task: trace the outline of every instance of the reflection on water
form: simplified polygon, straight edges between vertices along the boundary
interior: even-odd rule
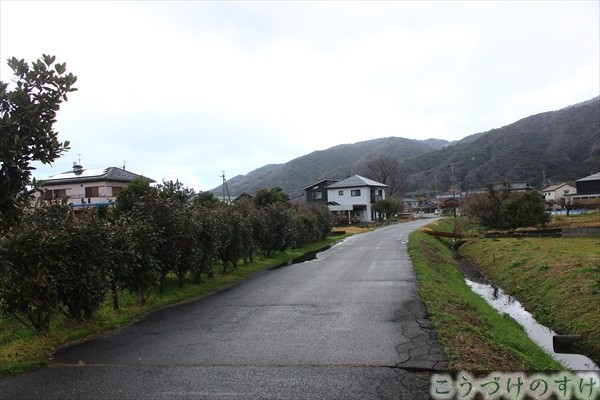
[[[276,269],[296,264],[302,263],[308,261],[314,260],[318,258],[318,253],[319,253],[328,249],[331,248],[331,244],[319,249],[312,252],[306,253],[300,256],[290,260],[284,262],[280,264],[270,268],[271,269]]]
[[[525,310],[519,302],[507,294],[501,289],[490,284],[486,277],[469,262],[463,259],[458,260],[459,267],[464,274],[466,283],[473,291],[481,296],[495,309],[501,313],[506,314],[510,316],[523,326],[530,338],[550,354],[557,360],[572,370],[582,371],[587,370],[596,370],[600,369],[591,359],[582,355],[574,354],[564,354],[554,353],[552,339],[555,334],[552,330],[538,323],[529,312]]]

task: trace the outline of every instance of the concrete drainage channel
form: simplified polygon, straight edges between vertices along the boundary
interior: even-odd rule
[[[501,313],[510,315],[514,319],[521,324],[531,339],[556,359],[570,369],[578,371],[587,371],[600,369],[593,361],[584,355],[574,354],[568,354],[570,346],[578,339],[578,335],[557,335],[549,328],[538,323],[529,312],[525,310],[517,300],[508,295],[500,288],[493,286],[481,272],[468,261],[455,252],[455,258],[468,286],[476,293],[485,299],[488,304]]]

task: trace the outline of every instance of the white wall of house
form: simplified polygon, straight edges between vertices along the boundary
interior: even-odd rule
[[[94,182],[76,183],[54,185],[45,187],[47,191],[53,191],[53,193],[61,193],[64,189],[69,204],[78,205],[83,204],[106,203],[110,201],[115,201],[118,191],[122,188],[127,186],[128,182],[106,181],[98,181]]]
[[[560,203],[561,199],[566,195],[571,195],[576,193],[576,188],[569,184],[565,184],[558,187],[554,187],[548,188],[552,190],[543,190],[544,201],[554,201]]]
[[[359,187],[337,188],[328,189],[328,202],[335,202],[341,205],[361,205],[367,207],[359,212],[361,221],[371,221],[375,219],[372,218],[371,203],[371,188],[368,186],[363,186]],[[381,189],[382,194],[381,199],[385,199],[385,190],[382,188],[374,188],[377,195]]]

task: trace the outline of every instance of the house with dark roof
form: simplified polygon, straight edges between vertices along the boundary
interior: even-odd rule
[[[80,165],[75,164],[72,170],[52,176],[42,180],[40,187],[42,191],[40,195],[43,200],[49,201],[66,199],[67,203],[75,208],[104,205],[108,205],[115,201],[119,191],[134,179],[142,176],[117,167],[85,169]],[[148,179],[152,183],[156,181]]]
[[[385,199],[385,191],[386,185],[358,175],[355,175],[341,181],[329,180],[324,180],[303,189],[307,192],[306,198],[307,202],[315,202],[320,199],[323,204],[327,204],[330,211],[347,216],[349,222],[369,222],[377,220],[377,215],[372,208],[372,204],[379,200]]]
[[[593,208],[600,207],[600,173],[596,173],[580,179],[576,181],[576,193],[567,195],[572,205],[580,207]]]
[[[338,182],[340,180],[332,179],[323,179],[312,184],[302,189],[305,193],[305,198],[308,203],[327,205],[328,201],[328,196],[327,189],[328,185]]]

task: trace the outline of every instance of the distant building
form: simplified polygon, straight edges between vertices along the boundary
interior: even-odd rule
[[[576,181],[576,193],[568,196],[571,205],[576,206],[593,208],[600,207],[600,173],[596,173],[580,179]]]
[[[418,206],[419,202],[417,199],[413,198],[404,198],[403,201],[406,205],[407,207],[407,211],[411,211],[412,210]]]
[[[107,205],[115,201],[119,191],[134,179],[142,176],[117,167],[85,169],[80,165],[74,164],[73,170],[52,176],[45,179],[41,180],[41,186],[42,192],[40,195],[43,200],[49,201],[66,199],[67,203],[75,208],[94,206]],[[150,179],[149,182],[155,182]]]
[[[437,202],[436,208],[440,210],[440,212],[445,213],[453,213],[456,209],[460,208],[461,203],[462,193],[444,193],[436,196]],[[425,206],[429,205],[429,207],[423,209],[424,213],[431,212],[435,212],[435,209],[432,208],[430,202],[423,205]]]
[[[336,214],[340,214],[346,216],[349,222],[369,222],[377,220],[377,214],[372,208],[372,204],[379,200],[385,199],[385,189],[387,185],[380,183],[358,175],[355,175],[341,181],[330,179],[320,181],[303,189],[306,193],[306,199],[307,203],[316,203],[327,204],[330,211]]]
[[[232,200],[232,203],[236,203],[242,201],[246,201],[244,200],[250,201],[254,200],[254,196],[251,195],[246,192],[243,192],[243,193],[236,197]]]
[[[570,195],[576,193],[576,188],[571,185],[567,183],[560,183],[562,184],[554,185],[550,186],[542,190],[542,194],[545,202],[554,202],[558,204],[566,200],[565,196]]]
[[[510,182],[509,184],[509,188],[511,192],[522,192],[531,190],[535,190],[535,188],[534,187],[529,185],[529,183],[525,182]],[[497,183],[495,184],[494,185],[494,189],[497,190],[501,190],[505,187],[505,183]]]

